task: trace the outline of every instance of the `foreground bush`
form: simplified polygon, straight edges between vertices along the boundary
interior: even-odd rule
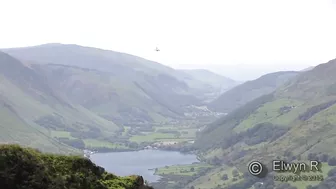
[[[18,145],[0,145],[0,188],[3,189],[154,189],[151,187],[145,186],[143,178],[139,176],[120,177],[106,172],[103,168],[97,166],[88,159],[77,156],[68,156],[49,154],[44,154],[33,149],[29,148],[23,148]]]

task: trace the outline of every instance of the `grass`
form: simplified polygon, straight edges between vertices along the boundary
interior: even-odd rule
[[[124,133],[123,131],[122,136],[126,136],[127,132],[129,131],[131,127],[126,127],[125,125],[124,129]]]
[[[312,117],[311,119],[315,122],[321,122],[325,121],[335,125],[336,123],[336,105],[334,105],[332,106],[327,109],[322,111],[318,114]]]
[[[211,189],[217,187],[218,185],[222,186],[226,186],[242,181],[240,180],[243,180],[238,177],[235,177],[238,179],[235,181],[233,181],[234,175],[233,177],[232,171],[236,169],[240,175],[238,176],[243,175],[234,167],[223,166],[215,169],[214,169],[208,173],[204,176],[199,177],[198,179],[189,184],[189,187],[192,186],[196,187],[194,188],[205,189]],[[226,174],[228,177],[227,181],[223,179],[223,175]]]
[[[35,121],[44,116],[57,114],[61,117],[64,124],[69,128],[73,127],[73,123],[81,123],[84,125],[94,125],[104,131],[104,135],[111,136],[118,127],[115,124],[100,117],[80,106],[74,106],[70,107],[61,103],[51,96],[46,95],[47,91],[40,91],[33,89],[28,89],[32,91],[27,91],[13,84],[4,77],[0,76],[0,91],[3,95],[0,97],[1,105],[6,104],[8,107],[0,107],[0,126],[1,130],[0,135],[0,142],[15,142],[42,150],[48,152],[54,152],[73,151],[77,151],[70,147],[59,143],[51,138],[58,137],[72,138],[68,132],[62,131],[51,131],[35,123]],[[44,99],[44,102],[40,102],[40,99]]]
[[[285,136],[270,144],[268,142],[250,146],[243,146],[238,149],[250,149],[255,151],[244,157],[241,161],[237,161],[236,164],[239,167],[248,161],[252,158],[261,157],[265,158],[269,160],[277,155],[283,155],[283,152],[289,149],[296,149],[292,153],[296,155],[300,154],[305,156],[309,153],[319,153],[321,152],[335,155],[336,153],[335,149],[331,147],[335,144],[336,135],[334,134],[336,130],[334,126],[336,123],[335,114],[336,116],[336,105],[330,107],[317,113],[305,122],[298,120],[298,116],[307,110],[307,108],[323,103],[326,99],[317,99],[313,102],[304,104],[296,101],[297,108],[292,109],[290,112],[281,115],[276,111],[281,107],[288,106],[288,101],[281,99],[274,102],[274,104],[268,103],[261,107],[254,113],[252,114],[246,119],[236,128],[243,130],[253,126],[256,123],[268,121],[272,123],[283,124],[283,125],[287,124],[292,127]],[[196,182],[197,180],[193,182],[195,184],[195,188],[209,188],[213,187],[210,182],[207,183],[206,179],[211,178],[211,181],[217,182],[215,173],[221,173],[221,171],[217,169],[202,178],[203,180]],[[215,156],[219,157],[223,157],[224,151],[220,149],[210,149],[204,157],[211,158]],[[292,185],[295,186],[299,189],[304,189],[309,185],[316,185],[320,182],[288,182]],[[331,167],[326,164],[324,164],[322,173],[305,173],[306,175],[313,174],[323,174],[324,178],[326,178],[327,174]],[[307,139],[309,144],[314,144],[307,152],[307,146],[299,144],[299,139],[305,140]],[[268,113],[269,118],[265,117],[265,112],[269,112]],[[267,151],[263,151],[265,145],[269,150]],[[314,143],[319,140],[321,141],[316,144]]]
[[[288,99],[279,99],[274,101],[266,103],[255,112],[251,114],[248,118],[243,121],[237,126],[234,129],[235,132],[239,132],[244,131],[250,128],[259,123],[266,122],[270,122],[281,125],[286,125],[290,124],[293,120],[295,120],[298,115],[298,106],[302,105],[302,102],[296,100]],[[283,106],[294,106],[297,108],[294,108],[288,113],[281,115],[279,111],[281,107],[285,107]]]
[[[160,141],[162,139],[172,139],[172,141],[175,137],[175,135],[174,134],[166,133],[152,133],[142,136],[141,135],[133,136],[130,138],[130,141],[137,142],[137,143],[146,142],[151,142]]]
[[[191,128],[189,129],[183,129],[179,130],[181,134],[181,137],[184,138],[195,138],[196,136],[196,132],[199,130],[195,128]],[[187,134],[183,134],[182,132],[188,132]]]
[[[137,142],[137,143],[146,142],[164,142],[171,141],[182,142],[194,140],[196,136],[196,133],[197,129],[195,128],[181,127],[184,129],[182,129],[178,126],[158,126],[156,127],[155,128],[155,132],[142,132],[143,135],[135,135],[130,138],[130,141]],[[176,131],[180,132],[181,136],[176,138],[175,134],[169,133],[162,133],[158,131],[161,130],[167,130]],[[124,136],[126,133],[130,128],[125,127],[125,130],[123,134]],[[187,132],[186,134],[182,134],[183,131]]]
[[[163,138],[156,140],[159,142],[172,142],[170,141],[178,142],[182,142],[191,141],[194,139],[182,138]]]
[[[117,149],[115,148],[120,149],[128,149],[128,147],[124,145],[120,144],[111,143],[106,141],[102,141],[94,139],[86,139],[82,140],[84,141],[86,147],[90,147],[92,148],[99,147],[97,148],[102,147],[110,148]]]
[[[293,79],[270,95],[252,101],[229,114],[224,118],[212,124],[202,133],[195,142],[199,149],[203,150],[202,156],[209,159],[213,157],[224,158],[241,170],[246,170],[246,166],[250,161],[255,160],[263,162],[270,162],[275,159],[286,159],[300,156],[303,159],[307,159],[307,155],[313,153],[320,153],[327,154],[331,157],[335,157],[336,153],[335,147],[336,131],[336,105],[328,107],[326,104],[331,105],[336,98],[336,93],[329,94],[325,93],[335,84],[335,74],[332,74],[336,68],[335,60],[331,63],[321,65],[312,71],[300,74],[297,78]],[[274,138],[260,135],[256,133],[237,135],[234,133],[239,133],[255,126],[255,125],[264,122],[271,122],[269,125],[284,126],[287,128],[280,133],[273,132],[279,135]],[[219,169],[215,169],[206,175],[196,180],[192,183],[196,188],[213,188],[213,182],[219,182],[215,175],[223,172]],[[254,141],[257,143],[264,142],[260,144],[249,146],[244,145],[246,138],[251,140],[260,139],[257,137],[265,137],[265,140]],[[319,183],[300,182],[290,183],[301,189],[305,189],[308,184],[315,185]],[[323,174],[325,177],[330,167],[324,166]],[[226,146],[228,149],[221,150],[216,147]],[[245,154],[241,153],[247,149],[252,150]],[[239,149],[234,147],[240,145]],[[287,108],[281,109],[286,106]]]
[[[74,139],[74,137],[72,137],[70,132],[64,131],[50,131],[50,136],[54,138],[63,138]]]
[[[220,157],[223,155],[223,150],[220,148],[216,148],[218,149],[214,149],[205,154],[204,158],[205,157],[207,159],[214,158],[215,156]]]
[[[301,173],[308,176],[309,175],[313,176],[314,175],[323,175],[324,180],[326,177],[327,179],[328,173],[334,166],[330,166],[326,163],[323,163],[321,168],[322,170],[322,172],[313,172]],[[289,182],[290,185],[297,187],[297,189],[307,189],[305,188],[309,185],[314,186],[320,183],[319,181],[298,181],[296,182]],[[280,175],[290,175],[287,173],[277,173]],[[282,182],[277,182],[280,183]]]
[[[201,169],[206,168],[212,167],[211,165],[205,164],[192,164],[190,165],[179,165],[169,166],[158,168],[155,172],[156,175],[175,175],[188,176],[192,176],[201,170]]]
[[[70,147],[59,143],[50,138],[45,134],[33,126],[29,125],[10,109],[0,104],[0,131],[1,129],[0,136],[0,143],[4,142],[5,143],[19,143],[25,146],[29,146],[38,147],[41,151],[57,153],[79,153],[79,150]]]

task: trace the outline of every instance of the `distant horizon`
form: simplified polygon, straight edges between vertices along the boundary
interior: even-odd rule
[[[64,44],[76,44],[130,54],[160,63],[176,69],[196,69],[201,68],[237,80],[251,80],[265,74],[280,71],[297,71],[326,62],[336,57],[334,47],[336,43],[336,0],[293,0],[271,1],[267,0],[211,1],[197,1],[193,0],[175,1],[159,1],[153,0],[135,1],[131,0],[117,1],[85,1],[75,0],[69,1],[61,0],[52,2],[39,0],[23,1],[12,0],[3,2],[1,6],[0,17],[4,18],[1,23],[0,48],[24,47],[57,42]],[[156,51],[156,47],[161,50]]]
[[[184,64],[173,66],[160,62],[136,55],[126,52],[117,51],[98,47],[88,46],[79,44],[69,43],[52,42],[48,43],[45,43],[26,46],[10,47],[4,48],[0,48],[0,50],[3,49],[13,49],[26,48],[42,46],[47,45],[74,45],[84,47],[93,48],[97,49],[110,51],[129,55],[134,56],[141,58],[167,66],[176,70],[206,70],[221,76],[226,77],[235,81],[240,82],[244,82],[257,79],[258,78],[264,75],[271,73],[279,72],[284,71],[302,71],[308,68],[317,66],[318,65],[323,63],[316,63],[316,65],[306,66],[297,67],[297,69],[276,69],[272,71],[262,71],[260,72],[260,68],[261,67],[257,68],[259,72],[260,74],[254,74],[254,77],[250,77],[248,78],[232,76],[230,73],[236,71],[239,67],[239,71],[248,72],[251,74],[250,72],[253,67],[253,66],[247,64],[233,65],[223,65],[219,64],[205,65],[200,65]],[[327,62],[322,62],[325,63]]]

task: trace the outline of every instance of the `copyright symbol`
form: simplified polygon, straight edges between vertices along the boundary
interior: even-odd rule
[[[254,176],[259,176],[263,171],[263,165],[261,163],[257,161],[255,161],[251,162],[248,166],[248,170],[250,173],[251,174]]]

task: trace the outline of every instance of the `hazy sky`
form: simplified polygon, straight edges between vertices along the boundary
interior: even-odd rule
[[[120,51],[140,56],[149,59],[177,68],[206,68],[211,70],[239,80],[251,79],[265,73],[280,70],[295,70],[325,62],[336,57],[336,0],[187,0],[93,0],[56,0],[52,1],[42,0],[0,0],[0,48],[36,45],[46,43],[70,43]],[[161,49],[160,53],[153,50],[157,45]]]

